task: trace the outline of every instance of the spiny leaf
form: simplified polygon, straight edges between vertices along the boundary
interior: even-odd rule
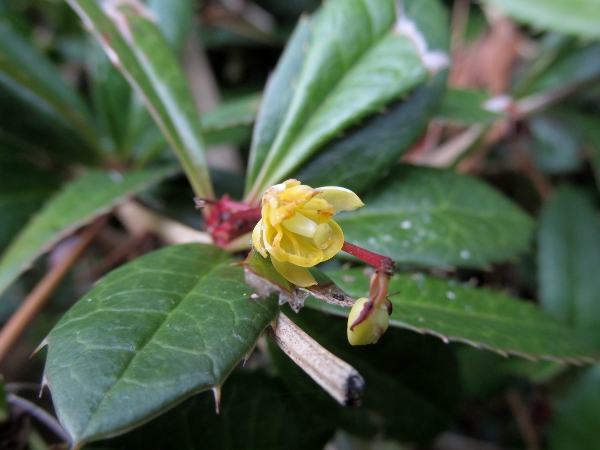
[[[345,1],[333,0],[324,4],[309,29],[310,38],[305,56],[294,59],[294,63],[301,64],[301,69],[287,105],[281,108],[284,115],[276,134],[271,134],[272,142],[260,148],[252,147],[253,158],[262,163],[259,172],[254,176],[258,164],[252,164],[249,179],[250,190],[247,198],[250,203],[256,203],[265,188],[278,182],[314,154],[317,149],[349,126],[368,116],[427,80],[431,55],[420,45],[426,42],[421,36],[408,35],[416,32],[414,24],[402,14],[396,17],[395,4],[390,0],[359,0]],[[299,31],[297,36],[306,36],[307,31]],[[348,34],[348,24],[352,24],[353,32]],[[253,155],[260,151],[261,155]]]
[[[533,230],[532,220],[514,204],[481,181],[449,171],[415,166],[401,166],[394,169],[394,175],[367,195],[361,197],[366,206],[350,213],[342,213],[335,218],[342,228],[347,241],[390,257],[399,262],[441,267],[457,266],[482,267],[489,263],[515,257],[526,248]]]
[[[453,280],[440,280],[420,274],[397,274],[392,277],[389,290],[398,293],[390,297],[393,307],[390,325],[438,336],[445,341],[463,342],[476,347],[527,358],[581,363],[595,361],[599,354],[578,332],[555,319],[544,311],[532,304],[497,293],[458,283]],[[329,273],[333,280],[345,291],[356,297],[367,296],[369,288],[369,276],[359,269]],[[344,316],[348,315],[349,309],[334,306],[309,298],[305,301],[307,306]]]
[[[138,259],[110,273],[73,307],[55,327],[47,337],[48,353],[45,375],[61,422],[76,444],[122,433],[156,416],[193,394],[210,389],[218,390],[238,362],[251,352],[261,333],[276,316],[278,309],[276,298],[254,300],[250,298],[252,291],[243,281],[243,269],[230,265],[234,261],[229,254],[216,247],[197,244],[187,244],[165,248]]]

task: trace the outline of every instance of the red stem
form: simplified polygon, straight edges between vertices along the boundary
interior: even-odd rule
[[[390,258],[367,250],[345,241],[342,247],[343,251],[358,258],[379,270],[391,276],[394,274],[396,266],[395,262]]]

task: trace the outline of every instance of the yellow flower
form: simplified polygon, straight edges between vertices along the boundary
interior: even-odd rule
[[[351,345],[365,345],[375,343],[387,329],[389,324],[389,316],[388,307],[382,303],[379,307],[374,305],[373,302],[369,303],[369,298],[363,297],[357,300],[353,306],[349,315],[347,333],[348,340]],[[365,310],[365,314],[368,314],[366,318],[358,324],[353,327],[352,326],[362,313],[365,307],[369,308],[373,308],[371,312]]]
[[[265,258],[270,254],[272,263],[278,272],[289,281],[300,287],[305,287],[318,284],[307,269],[331,258],[341,249],[344,242],[343,232],[337,223],[330,218],[340,211],[354,210],[364,205],[358,196],[351,191],[340,187],[322,187],[316,189],[303,185],[294,178],[268,188],[262,199],[262,218],[253,230],[252,239],[254,248]]]

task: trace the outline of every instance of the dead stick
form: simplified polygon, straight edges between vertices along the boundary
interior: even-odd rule
[[[275,325],[269,328],[269,333],[281,349],[318,384],[340,404],[348,406],[359,406],[364,386],[364,381],[360,374],[354,368],[325,349],[308,335],[285,315],[280,313]]]
[[[5,325],[0,332],[0,362],[4,359],[15,342],[35,317],[44,304],[74,263],[104,224],[107,217],[105,216],[97,220],[82,232],[76,244],[68,250],[64,258],[45,275],[27,297]]]

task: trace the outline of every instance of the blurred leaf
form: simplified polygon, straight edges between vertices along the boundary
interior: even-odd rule
[[[600,449],[600,431],[596,424],[600,422],[600,410],[597,406],[600,402],[600,366],[597,365],[584,373],[579,379],[567,397],[558,404],[554,420],[550,427],[548,439],[548,449],[555,450]]]
[[[88,70],[93,103],[100,120],[112,144],[111,150],[118,154],[127,156],[131,149],[127,141],[130,125],[131,100],[132,92],[129,85],[122,75],[114,66],[99,44],[90,38],[87,47]]]
[[[495,353],[482,351],[473,347],[465,346],[457,346],[455,352],[459,363],[462,383],[462,397],[468,400],[482,399],[495,393],[507,385],[508,379],[508,375],[504,369],[503,365],[507,358]]]
[[[446,122],[452,123],[463,124],[491,123],[504,117],[502,114],[491,111],[486,107],[486,102],[491,99],[488,92],[464,89],[447,89],[437,112],[437,118]]]
[[[284,113],[276,134],[271,142],[261,142],[264,146],[253,146],[247,186],[251,187],[246,200],[256,204],[265,188],[280,181],[316,152],[318,148],[347,128],[405,94],[428,79],[428,72],[421,59],[427,58],[419,53],[427,50],[415,47],[413,39],[422,39],[422,35],[410,37],[398,26],[410,21],[405,17],[396,18],[394,1],[353,0],[345,1],[332,0],[324,4],[308,30],[311,34],[302,66],[295,81],[289,103],[282,109]],[[258,128],[263,123],[261,118],[257,123]],[[268,91],[265,95],[265,105],[269,95]],[[353,29],[353,33],[347,32],[349,26]],[[418,33],[412,22],[414,33]]]
[[[529,0],[525,1],[519,0],[484,0],[482,2],[499,7],[503,12],[516,20],[529,24],[540,29],[560,32],[566,34],[571,34],[594,39],[600,38],[600,30],[598,26],[600,19],[600,3],[595,0]]]
[[[595,173],[596,183],[600,190],[600,129],[598,126],[598,119],[596,115],[584,113],[573,108],[566,108],[561,111],[560,120],[567,122],[571,128],[577,130],[579,138],[589,152],[591,163]]]
[[[58,178],[55,174],[40,170],[34,166],[18,161],[4,161],[0,156],[0,178],[2,182],[2,190],[0,194],[0,217],[2,217],[2,227],[0,227],[0,255],[8,244],[27,222],[31,215],[38,210],[43,203],[60,185]]]
[[[391,279],[389,292],[400,292],[390,297],[393,307],[390,325],[434,335],[446,341],[462,342],[476,347],[527,358],[578,362],[595,360],[597,352],[589,346],[579,333],[563,324],[533,304],[506,296],[500,293],[479,289],[451,280],[440,280],[420,274],[396,274]],[[328,274],[344,291],[357,298],[368,295],[370,277],[360,269],[350,269]],[[346,317],[350,309],[333,306],[309,297],[306,302],[307,306]],[[386,334],[379,341],[385,342]]]
[[[89,112],[73,88],[66,83],[59,72],[46,58],[15,32],[5,22],[0,22],[0,127],[4,132],[17,137],[46,150],[55,156],[67,161],[74,161],[89,164],[96,162],[100,148],[100,138],[94,126]]]
[[[203,115],[201,118],[202,131],[207,135],[242,125],[247,126],[251,125],[255,119],[261,103],[261,94],[255,94],[238,98],[223,103],[216,108]]]
[[[576,52],[579,46],[577,38],[567,36],[557,33],[550,32],[541,36],[536,40],[537,50],[531,59],[528,60],[517,78],[512,81],[511,94],[516,97],[521,97],[524,91],[526,91],[531,83],[535,83],[539,77],[543,78],[546,72],[556,61],[570,53]]]
[[[201,126],[206,139],[207,145],[215,145],[223,143],[242,143],[249,142],[251,134],[251,126],[255,119],[261,102],[261,94],[254,94],[227,101],[205,114],[201,118]]]
[[[213,396],[209,393],[197,395],[138,429],[119,437],[84,447],[88,449],[143,450],[149,449],[160,450],[194,450],[204,448],[218,450],[232,449],[299,450],[323,448],[333,433],[333,429],[319,421],[318,415],[302,413],[297,404],[291,398],[281,380],[259,372],[233,372],[226,382],[223,388],[220,412],[216,415]]]
[[[531,82],[519,94],[529,94],[563,88],[568,85],[581,84],[592,81],[600,77],[600,43],[595,43],[580,47],[573,47],[565,51],[561,51],[559,56],[546,68],[536,76],[531,78]]]
[[[458,367],[451,347],[436,339],[403,330],[389,329],[377,345],[353,347],[347,343],[345,321],[334,319],[304,308],[299,314],[290,313],[290,317],[305,331],[331,352],[356,368],[365,380],[366,386],[361,407],[349,409],[341,407],[318,391],[317,385],[304,374],[300,374],[299,369],[278,351],[272,349],[279,372],[296,398],[301,401],[306,414],[318,414],[323,422],[343,428],[353,434],[368,435],[377,429],[387,437],[407,441],[428,441],[450,424],[460,394]]]
[[[197,6],[197,2],[193,0],[171,0],[167,2],[163,0],[146,0],[147,5],[152,12],[157,21],[158,27],[165,38],[177,53],[181,52],[185,40],[194,21],[195,10]]]
[[[549,312],[572,326],[592,331],[600,344],[600,335],[594,331],[600,323],[600,278],[597,271],[600,266],[600,226],[596,210],[584,192],[571,186],[565,185],[558,190],[555,195],[544,207],[540,216],[538,244],[538,262],[540,293],[540,303]]]
[[[557,173],[573,172],[581,168],[582,163],[579,139],[575,130],[559,118],[551,115],[537,115],[529,120],[529,128],[534,139],[533,144],[534,157],[537,167],[543,172],[552,174]]]
[[[362,198],[366,206],[350,213],[343,213],[336,216],[336,220],[344,231],[345,239],[354,244],[391,257],[398,262],[438,267],[460,266],[465,267],[483,267],[490,263],[515,257],[527,247],[533,228],[532,220],[513,203],[481,181],[449,171],[415,166],[400,166],[393,169],[393,175]]]
[[[197,195],[206,198],[213,196],[196,109],[189,87],[174,53],[148,12],[142,4],[122,2],[104,3],[100,6],[93,0],[66,0],[89,27],[113,62],[124,74],[129,82],[143,98],[156,123],[179,158],[186,174]]]
[[[371,116],[344,135],[329,142],[293,176],[309,185],[316,186],[334,185],[343,186],[360,194],[384,177],[398,160],[424,132],[430,117],[437,108],[445,86],[446,72],[440,72],[428,82],[416,88],[401,99],[386,106],[384,112]],[[415,23],[426,39],[429,48],[447,49],[448,45],[447,19],[443,7],[435,0],[409,0],[403,2],[404,13]]]
[[[191,395],[209,389],[219,389],[236,364],[251,352],[262,332],[276,316],[279,307],[275,298],[254,301],[250,299],[252,291],[244,282],[242,269],[231,265],[235,260],[227,253],[216,247],[198,244],[188,244],[164,248],[140,258],[110,273],[73,307],[54,328],[47,338],[48,352],[45,374],[59,418],[76,445],[127,431],[155,417]]]
[[[127,197],[147,188],[175,172],[171,167],[170,169],[151,170],[121,175],[117,172],[90,172],[69,183],[48,202],[38,214],[33,217],[12,242],[0,258],[0,292],[4,291],[21,273],[29,267],[38,256],[52,248],[58,241],[98,216],[109,211],[119,203],[123,202]]]

